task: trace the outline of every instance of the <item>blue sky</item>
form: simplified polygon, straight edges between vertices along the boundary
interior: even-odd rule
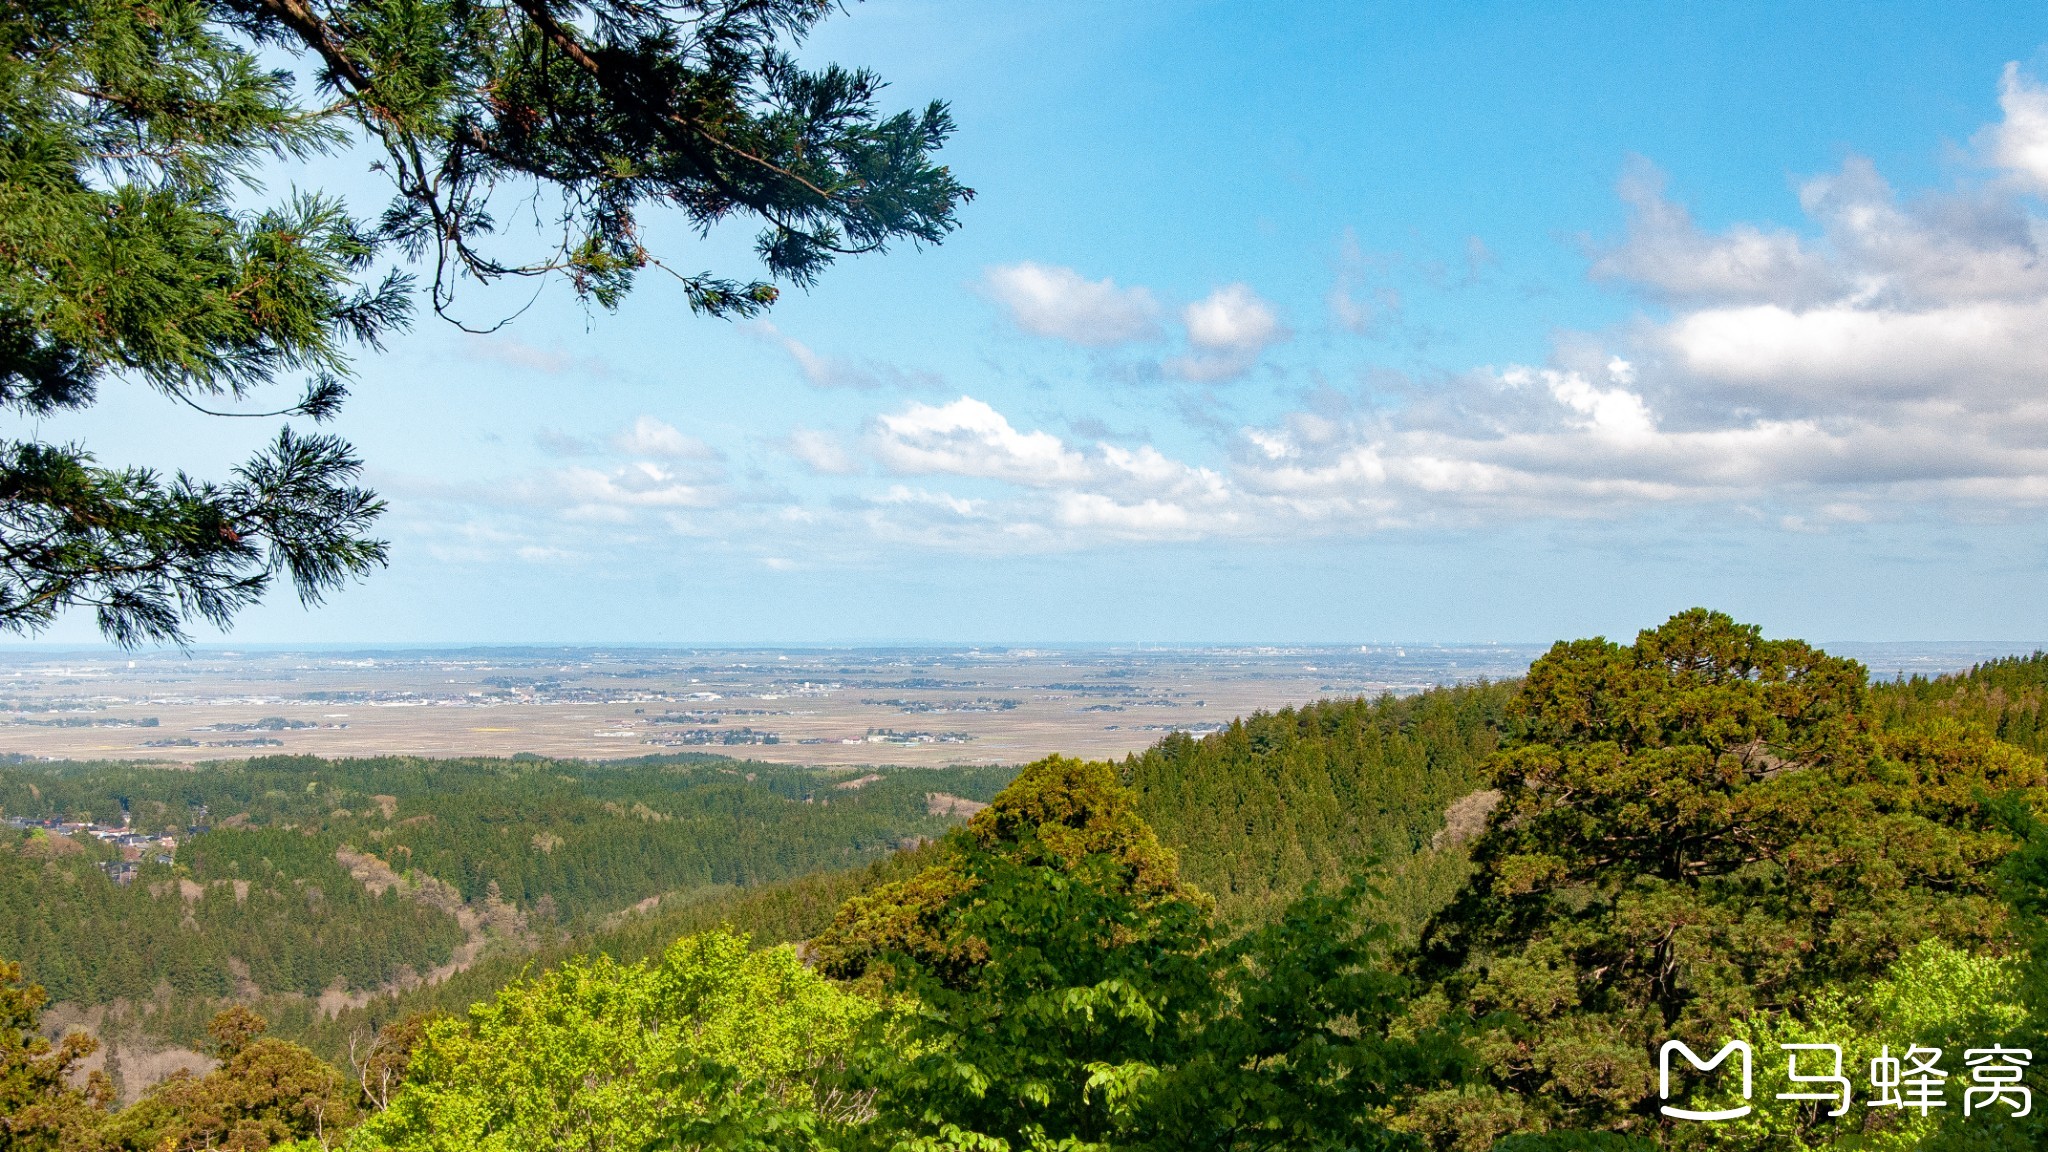
[[[1786,633],[1841,640],[2048,638],[2040,576],[2048,559],[2048,261],[2048,17],[2025,5],[869,3],[827,23],[805,54],[879,69],[901,107],[948,98],[961,127],[946,156],[979,195],[946,245],[847,262],[755,324],[697,320],[653,277],[616,314],[588,313],[559,285],[496,337],[470,337],[428,318],[361,369],[338,429],[356,442],[390,505],[391,568],[308,614],[287,600],[248,614],[230,637],[243,642],[832,642],[1526,640],[1632,631],[1699,602]],[[267,433],[113,387],[97,410],[41,426],[117,460],[219,475]],[[672,264],[749,273],[746,233],[698,239],[668,220],[652,236]],[[516,303],[473,292],[460,308],[488,320]],[[89,622],[74,618],[41,639],[90,640]],[[327,173],[377,204],[371,177]]]

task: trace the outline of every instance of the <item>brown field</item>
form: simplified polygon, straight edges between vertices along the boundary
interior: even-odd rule
[[[813,765],[1020,762],[1056,751],[1099,758],[1142,749],[1173,729],[1208,732],[1241,715],[1331,696],[1412,692],[1439,682],[1517,675],[1539,650],[1527,646],[1385,646],[1339,648],[668,650],[576,648],[353,652],[202,652],[136,655],[14,652],[0,655],[0,753],[71,759],[211,760],[270,754],[447,756],[531,754],[612,760],[675,752],[710,752]]]
[[[1171,730],[1208,732],[1241,715],[1327,697],[1410,693],[1435,684],[1519,675],[1543,648],[1530,645],[1391,645],[1337,646],[812,649],[480,648],[463,650],[103,652],[0,651],[0,754],[73,759],[217,760],[269,754],[442,756],[536,754],[594,760],[701,751],[824,766],[1024,761],[1054,752],[1101,758],[1143,749]],[[1945,672],[2031,644],[1838,644],[1880,675]]]

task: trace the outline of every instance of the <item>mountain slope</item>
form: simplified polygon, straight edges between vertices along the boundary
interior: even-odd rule
[[[1225,730],[1200,739],[1174,734],[1122,765],[1122,776],[1140,795],[1140,814],[1181,857],[1182,874],[1216,898],[1224,916],[1243,923],[1264,919],[1314,880],[1330,887],[1367,859],[1376,859],[1393,873],[1389,894],[1396,916],[1408,921],[1414,902],[1441,885],[1441,863],[1423,859],[1450,804],[1484,786],[1483,766],[1509,724],[1506,707],[1520,684],[1517,680],[1435,689],[1413,697],[1328,700],[1240,719]]]

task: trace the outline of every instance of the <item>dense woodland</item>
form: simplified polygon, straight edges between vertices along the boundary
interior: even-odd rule
[[[407,969],[425,970],[446,963],[465,935],[455,916],[389,888],[375,896],[336,861],[337,838],[292,830],[267,828],[225,830],[185,844],[173,866],[144,861],[133,883],[114,884],[98,864],[119,854],[94,842],[87,846],[41,833],[0,837],[0,954],[22,961],[54,998],[89,1005],[157,998],[220,998],[243,988],[316,996],[328,987],[377,988]]]
[[[984,800],[1008,775],[1002,770],[953,769],[915,775],[889,774],[870,784],[844,788],[850,779],[772,764],[693,757],[587,764],[543,760],[431,760],[400,758],[354,760],[272,757],[184,772],[120,765],[17,765],[0,769],[0,810],[11,815],[109,818],[125,799],[137,828],[182,831],[201,810],[217,831],[233,826],[288,828],[336,839],[383,858],[396,870],[416,869],[454,887],[465,900],[480,900],[495,886],[502,898],[524,906],[606,912],[649,896],[688,887],[753,884],[826,868],[847,866],[946,825],[927,814],[926,793],[950,791]]]
[[[2048,703],[2048,653],[1990,661],[1959,675],[1931,679],[1919,676],[1876,684],[1871,697],[1882,723],[1890,727],[1903,727],[1942,715],[1986,729],[1997,738],[2037,754],[2048,754],[2048,723],[2043,716],[2044,703]]]
[[[195,1043],[223,996],[258,1004],[283,1036],[337,1035],[309,1000],[328,990],[368,994],[407,983],[447,963],[469,937],[502,962],[489,971],[515,975],[529,949],[598,930],[621,911],[651,898],[685,904],[798,876],[839,872],[941,833],[957,819],[932,814],[927,795],[944,793],[985,801],[1009,778],[1010,770],[969,768],[827,774],[762,763],[675,757],[598,765],[541,760],[326,760],[274,757],[181,770],[114,764],[0,765],[0,814],[113,819],[124,800],[137,829],[176,832],[211,820],[207,832],[182,840],[172,866],[145,857],[133,884],[116,885],[97,866],[114,851],[90,840],[0,831],[0,956],[16,961],[57,1001],[90,1007],[124,1002],[159,1039]]]
[[[100,804],[117,795],[249,813],[237,844],[165,869],[205,889],[238,874],[313,880],[331,843],[411,847],[415,874],[441,877],[460,908],[552,909],[553,934],[506,941],[447,982],[384,994],[332,1017],[301,1010],[261,1037],[248,1013],[220,1017],[206,1043],[224,1071],[169,1081],[122,1110],[99,1080],[69,1090],[86,1043],[32,1039],[35,968],[15,978],[0,1036],[17,1147],[268,1147],[294,1140],[359,1149],[525,1148],[1062,1149],[1426,1148],[1455,1152],[1662,1148],[2031,1148],[2048,1139],[2037,1116],[1869,1108],[1844,1113],[1786,1104],[1720,1127],[1660,1117],[1655,1054],[1660,1041],[1842,1044],[1852,1076],[1883,1048],[1944,1047],[1960,1097],[1962,1047],[2048,1048],[2048,780],[2036,728],[2048,657],[2001,660],[1953,677],[1870,683],[1859,664],[1695,610],[1625,643],[1562,642],[1517,682],[1441,689],[1408,699],[1329,701],[1246,719],[1202,740],[1176,735],[1118,765],[1053,759],[933,785],[934,774],[892,773],[846,797],[818,774],[705,760],[628,766],[255,761],[219,801],[135,786],[151,769],[43,768],[31,799]],[[551,854],[428,799],[387,812],[395,778],[439,771],[505,780],[501,822],[540,792],[600,823],[751,819],[757,793],[841,837],[782,871],[693,872],[650,912],[597,915],[634,897],[633,879],[579,887],[530,857]],[[858,838],[887,812],[918,819],[926,790],[986,797],[996,803],[935,843],[887,854]],[[89,863],[25,840],[13,846],[15,872],[83,886]],[[373,921],[386,896],[290,904]],[[1788,1089],[1784,1066],[1759,1057],[1757,1100]],[[252,1044],[292,1091],[251,1088]],[[1724,1105],[1725,1084],[1683,1087],[1696,1107]],[[564,846],[579,821],[546,817]]]
[[[1200,740],[1176,733],[1122,766],[1123,780],[1137,792],[1140,814],[1179,854],[1182,874],[1215,899],[1226,918],[1247,922],[1269,919],[1312,881],[1339,886],[1363,861],[1374,861],[1399,877],[1400,915],[1419,924],[1463,877],[1455,855],[1433,860],[1428,851],[1451,803],[1485,786],[1487,759],[1514,726],[1509,707],[1517,685],[1480,683],[1431,691],[1407,698],[1331,700],[1249,717]]]

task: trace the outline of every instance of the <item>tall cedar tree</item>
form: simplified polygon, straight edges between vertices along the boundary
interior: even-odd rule
[[[940,859],[915,877],[849,900],[810,948],[820,970],[884,987],[903,1012],[877,1018],[870,1042],[855,1052],[855,1082],[873,1093],[874,1120],[849,1132],[852,1147],[988,1152],[1033,1148],[1174,1150],[1373,1149],[1408,1143],[1378,1120],[1402,1086],[1441,1083],[1458,1073],[1439,1037],[1401,1039],[1388,1034],[1410,988],[1384,961],[1392,934],[1359,918],[1364,890],[1297,900],[1265,928],[1224,942],[1205,895],[1178,880],[1175,854],[1157,841],[1112,765],[1054,757],[1028,765],[994,803],[945,841]]]
[[[1999,804],[2048,805],[2048,771],[2037,757],[1949,720],[1891,731],[1874,731],[1864,668],[1795,640],[1772,640],[1724,615],[1694,608],[1624,646],[1599,639],[1560,643],[1533,665],[1516,702],[1522,741],[1493,759],[1493,783],[1505,796],[1472,852],[1477,873],[1421,941],[1420,973],[1438,987],[1430,1001],[1480,1018],[1472,1043],[1488,1074],[1485,1087],[1424,1095],[1410,1106],[1410,1122],[1443,1148],[1486,1148],[1500,1132],[1566,1127],[1642,1134],[1658,1131],[1656,1049],[1668,1037],[1705,1049],[1742,1019],[1802,1018],[1827,989],[1868,985],[1913,946],[1932,938],[1967,952],[2009,953],[2016,947],[1998,868],[2018,842]]]
[[[431,268],[431,306],[446,316],[457,282],[566,275],[583,298],[614,308],[643,268],[671,271],[692,310],[715,316],[750,316],[776,300],[775,279],[807,287],[836,256],[943,239],[971,192],[932,157],[953,129],[945,105],[884,116],[878,76],[863,70],[801,68],[788,53],[837,5],[827,0],[0,0],[0,407],[31,418],[89,406],[105,381],[142,383],[200,411],[325,419],[342,401],[354,346],[372,347],[409,318],[411,276],[375,266],[382,251]],[[384,505],[356,483],[361,462],[342,439],[286,429],[223,483],[100,465],[82,445],[0,438],[0,628],[34,632],[71,607],[92,607],[105,634],[121,644],[182,640],[195,619],[223,625],[285,575],[306,604],[385,562],[386,546],[370,534]],[[295,190],[252,209],[261,164],[343,151],[365,138],[379,146],[396,195],[376,222],[360,221],[333,195]],[[643,246],[640,211],[677,208],[700,233],[732,218],[761,225],[757,247],[768,281],[675,269]],[[491,204],[509,197],[546,222],[539,252],[500,232]],[[304,389],[280,411],[250,412],[255,392],[272,384]],[[285,55],[312,64],[312,85],[268,65]]]
[[[219,1013],[209,1027],[210,1049],[219,1066],[199,1077],[183,1069],[157,1084],[136,1105],[107,1119],[101,1147],[166,1152],[261,1152],[277,1145],[309,1140],[322,1142],[348,1129],[358,1120],[357,1091],[340,1072],[303,1047],[263,1035],[268,1022],[249,1009],[238,1006]]]

